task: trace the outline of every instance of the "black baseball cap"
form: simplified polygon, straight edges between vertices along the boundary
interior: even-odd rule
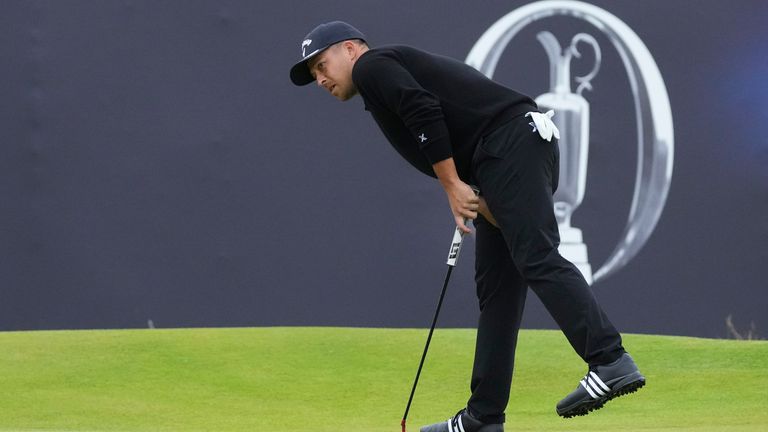
[[[293,83],[298,86],[302,86],[310,83],[314,81],[306,62],[332,45],[339,42],[352,39],[359,39],[365,41],[366,37],[358,30],[349,24],[341,21],[335,21],[321,24],[311,31],[304,39],[301,45],[302,55],[302,59],[291,68],[290,73],[290,77]]]

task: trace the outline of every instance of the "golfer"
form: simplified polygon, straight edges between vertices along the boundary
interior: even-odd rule
[[[587,414],[609,400],[642,387],[646,381],[623,346],[621,336],[606,316],[579,270],[558,253],[559,237],[552,197],[558,185],[559,166],[558,131],[551,119],[552,113],[542,114],[530,97],[500,85],[460,61],[401,45],[369,47],[363,34],[347,23],[337,21],[319,25],[306,36],[301,45],[302,59],[290,69],[291,81],[298,86],[315,82],[342,102],[360,94],[366,107],[394,149],[416,169],[438,180],[444,189],[456,224],[463,232],[470,232],[463,219],[472,219],[476,232],[476,260],[475,279],[480,311],[471,384],[471,395],[465,407],[447,421],[423,427],[421,432],[502,432],[509,398],[516,344],[528,287],[539,297],[574,349],[588,365],[588,372],[575,389],[556,405],[556,412],[563,418]],[[478,197],[469,185],[479,188]]]

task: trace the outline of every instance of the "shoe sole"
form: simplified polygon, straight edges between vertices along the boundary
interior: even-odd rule
[[[601,398],[578,402],[562,410],[557,410],[558,415],[564,418],[569,418],[586,415],[593,411],[600,409],[610,400],[635,392],[645,385],[645,378],[637,372],[621,379],[617,384],[615,389],[605,396]]]

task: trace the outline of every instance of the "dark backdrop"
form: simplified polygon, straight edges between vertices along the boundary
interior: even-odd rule
[[[147,327],[149,320],[157,327],[303,325],[427,327],[443,280],[452,222],[441,187],[400,160],[356,99],[341,104],[316,87],[297,88],[289,83],[288,68],[298,59],[302,37],[318,23],[341,18],[365,31],[373,44],[406,43],[463,60],[480,35],[498,19],[526,1],[338,1],[313,2],[189,1],[5,1],[0,21],[0,330],[33,329]],[[670,194],[657,228],[639,254],[624,269],[593,286],[600,300],[621,331],[727,337],[726,316],[743,332],[753,325],[760,336],[768,334],[768,286],[761,271],[768,265],[768,55],[768,5],[758,1],[602,1],[591,2],[618,16],[639,34],[657,61],[670,95],[675,129],[675,158]],[[587,96],[593,112],[587,195],[573,223],[583,230],[594,268],[605,261],[617,242],[627,219],[635,173],[636,149],[631,94],[618,55],[596,30],[562,17],[545,23],[563,43],[578,31],[591,30],[603,47],[603,66]],[[535,96],[548,90],[547,57],[530,30],[513,41],[495,73],[498,81]],[[473,242],[470,237],[453,278],[440,323],[445,326],[473,327],[478,316],[472,280]],[[531,294],[525,320],[526,327],[555,327],[539,302]]]

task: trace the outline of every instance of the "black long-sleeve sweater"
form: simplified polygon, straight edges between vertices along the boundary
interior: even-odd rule
[[[471,157],[481,137],[515,116],[538,108],[530,97],[498,84],[470,66],[454,59],[426,52],[408,46],[392,45],[374,48],[364,53],[355,63],[352,74],[353,81],[364,101],[366,110],[370,112],[393,147],[410,163],[425,174],[436,177],[431,165],[453,156],[460,179],[468,183],[471,177]]]

